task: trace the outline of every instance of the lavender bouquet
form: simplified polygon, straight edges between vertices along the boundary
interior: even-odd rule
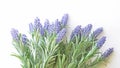
[[[50,23],[48,19],[44,22],[44,26],[40,23],[40,19],[37,17],[34,21],[34,23],[30,23],[29,26],[29,32],[30,36],[29,38],[24,34],[19,33],[19,31],[18,30],[13,28],[11,31],[11,33],[13,40],[13,44],[16,49],[18,53],[11,54],[19,59],[20,59],[22,68],[93,68],[95,67],[107,59],[109,55],[113,52],[113,48],[109,48],[104,52],[100,52],[99,48],[100,49],[102,47],[106,40],[106,37],[104,36],[99,39],[98,36],[103,30],[103,28],[101,27],[92,32],[91,30],[92,28],[92,24],[88,24],[87,26],[83,27],[80,25],[76,26],[72,32],[69,39],[66,36],[67,29],[68,14],[65,14],[60,21],[57,18],[54,23]]]

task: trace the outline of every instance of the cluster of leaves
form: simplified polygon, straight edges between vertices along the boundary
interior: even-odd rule
[[[18,53],[12,54],[14,56],[20,59],[22,63],[22,65],[21,63],[22,68],[92,68],[96,66],[102,61],[103,61],[113,52],[113,48],[110,48],[108,49],[104,52],[103,53],[99,51],[99,50],[105,42],[106,41],[106,37],[104,35],[103,37],[99,39],[97,38],[99,34],[103,31],[103,28],[101,27],[92,32],[91,33],[92,25],[90,24],[86,25],[88,26],[82,27],[79,25],[75,27],[70,36],[70,39],[67,39],[66,34],[67,31],[66,28],[67,23],[68,19],[68,14],[65,14],[60,21],[57,18],[54,23],[50,23],[49,20],[46,20],[44,24],[44,26],[40,23],[40,19],[37,17],[34,22],[29,24],[30,36],[32,37],[28,38],[25,34],[18,33],[20,32],[18,30],[13,28],[11,31],[11,33],[13,40],[13,44],[16,49]]]

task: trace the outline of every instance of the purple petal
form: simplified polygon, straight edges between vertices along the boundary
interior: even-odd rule
[[[56,43],[58,43],[62,40],[66,33],[66,29],[64,27],[57,35],[56,39]]]
[[[70,39],[71,41],[76,35],[80,35],[81,30],[81,26],[79,25],[77,26],[76,26],[74,30],[73,30],[71,34]]]
[[[34,31],[34,27],[32,23],[31,24],[30,22],[29,27],[30,32],[33,32]]]
[[[52,25],[49,25],[48,29],[48,33],[51,33],[49,34],[54,33],[55,29],[55,25],[54,24],[50,24]]]
[[[99,28],[97,28],[93,33],[93,37],[96,38],[103,30],[103,28],[101,27]]]
[[[68,14],[64,14],[64,16],[62,18],[61,22],[62,26],[66,26],[68,19]]]
[[[40,31],[40,33],[43,37],[44,33],[44,28],[41,28]]]
[[[19,33],[17,29],[12,28],[11,30],[11,34],[13,39],[18,41],[19,39],[18,35]]]
[[[44,24],[44,29],[47,30],[48,30],[48,28],[50,24],[48,19],[47,18]]]
[[[36,30],[40,30],[42,27],[42,23],[41,25],[40,20],[37,16],[34,22],[34,27]]]
[[[105,36],[103,37],[99,40],[97,42],[97,47],[98,49],[102,47],[102,46],[105,42],[106,41],[106,37]]]
[[[108,49],[103,53],[101,57],[103,58],[107,58],[113,51],[113,48],[110,48]]]
[[[82,29],[82,36],[88,36],[91,31],[92,27],[92,24],[89,24],[83,28]]]
[[[27,36],[24,34],[22,34],[22,40],[23,44],[26,44],[27,42]]]
[[[55,21],[55,30],[57,34],[60,30],[61,28],[60,22],[59,22],[57,18]]]

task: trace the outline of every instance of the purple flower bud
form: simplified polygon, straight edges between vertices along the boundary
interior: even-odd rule
[[[101,27],[97,29],[93,32],[93,37],[96,38],[103,30],[103,28]]]
[[[60,31],[61,27],[60,23],[57,18],[55,21],[55,32],[58,33]]]
[[[44,30],[41,23],[40,24],[40,19],[37,17],[34,22],[34,28],[37,30],[39,30],[41,35],[44,35]]]
[[[30,32],[33,32],[34,31],[34,27],[32,23],[31,24],[30,22],[29,27]]]
[[[12,38],[17,41],[19,40],[18,33],[19,35],[19,33],[17,29],[12,28],[11,31]]]
[[[48,19],[47,18],[44,24],[44,29],[47,30],[48,30],[48,28],[50,24]]]
[[[64,27],[57,35],[56,39],[56,43],[58,43],[62,40],[66,33],[66,29]]]
[[[113,52],[113,48],[110,48],[108,49],[103,53],[101,57],[105,59],[106,58]]]
[[[55,30],[55,26],[56,25],[53,24],[49,25],[48,29],[48,33],[50,33],[50,34],[54,32]]]
[[[98,49],[102,47],[102,46],[105,42],[106,41],[106,37],[105,36],[103,37],[99,40],[97,42],[97,47]]]
[[[22,34],[22,43],[25,44],[27,43],[27,36],[24,34]]]
[[[40,31],[40,33],[43,37],[44,33],[44,28],[41,28]]]
[[[92,24],[89,24],[83,28],[82,29],[82,36],[88,36],[91,31],[92,27]]]
[[[34,27],[36,30],[40,30],[42,27],[41,22],[40,24],[40,20],[37,16],[34,22]]]
[[[68,19],[68,14],[64,14],[63,18],[62,16],[61,24],[62,26],[66,26]]]
[[[74,30],[73,30],[71,34],[70,39],[71,41],[76,35],[80,35],[81,30],[81,26],[79,25],[77,26],[76,26]]]

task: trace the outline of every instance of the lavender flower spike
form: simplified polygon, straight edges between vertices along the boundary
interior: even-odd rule
[[[93,33],[93,37],[96,38],[103,30],[103,28],[101,27],[99,28],[97,28]]]
[[[37,16],[34,22],[34,27],[36,30],[40,30],[42,27],[42,23],[41,25],[40,20]]]
[[[98,49],[102,47],[102,46],[105,42],[106,41],[106,37],[105,36],[103,37],[99,40],[97,42],[97,47]]]
[[[48,28],[50,24],[48,19],[46,19],[44,23],[44,29],[47,30],[48,30]]]
[[[25,44],[27,43],[27,36],[24,34],[22,34],[22,43]]]
[[[55,29],[55,25],[54,24],[50,24],[48,28],[48,33],[50,33],[50,34],[54,33]]]
[[[18,33],[19,35],[19,33],[17,29],[12,28],[11,31],[12,38],[17,41],[19,40]]]
[[[30,32],[33,32],[34,31],[34,27],[32,23],[31,24],[30,22],[29,27]]]
[[[61,26],[59,21],[58,20],[57,18],[55,21],[55,30],[57,34],[61,29]]]
[[[64,27],[57,35],[56,39],[56,43],[58,43],[62,40],[66,33],[66,29]]]
[[[105,59],[106,58],[113,52],[113,48],[110,48],[108,49],[103,53],[101,57]]]
[[[64,16],[62,18],[61,22],[62,26],[66,26],[68,19],[68,14],[64,14]]]
[[[76,26],[76,27],[72,32],[70,38],[71,41],[76,35],[80,35],[81,30],[81,26],[80,25]]]
[[[40,33],[43,37],[44,33],[44,29],[43,26],[40,30]]]
[[[82,35],[84,36],[88,36],[91,31],[92,27],[92,24],[89,24],[83,28],[82,29]]]

